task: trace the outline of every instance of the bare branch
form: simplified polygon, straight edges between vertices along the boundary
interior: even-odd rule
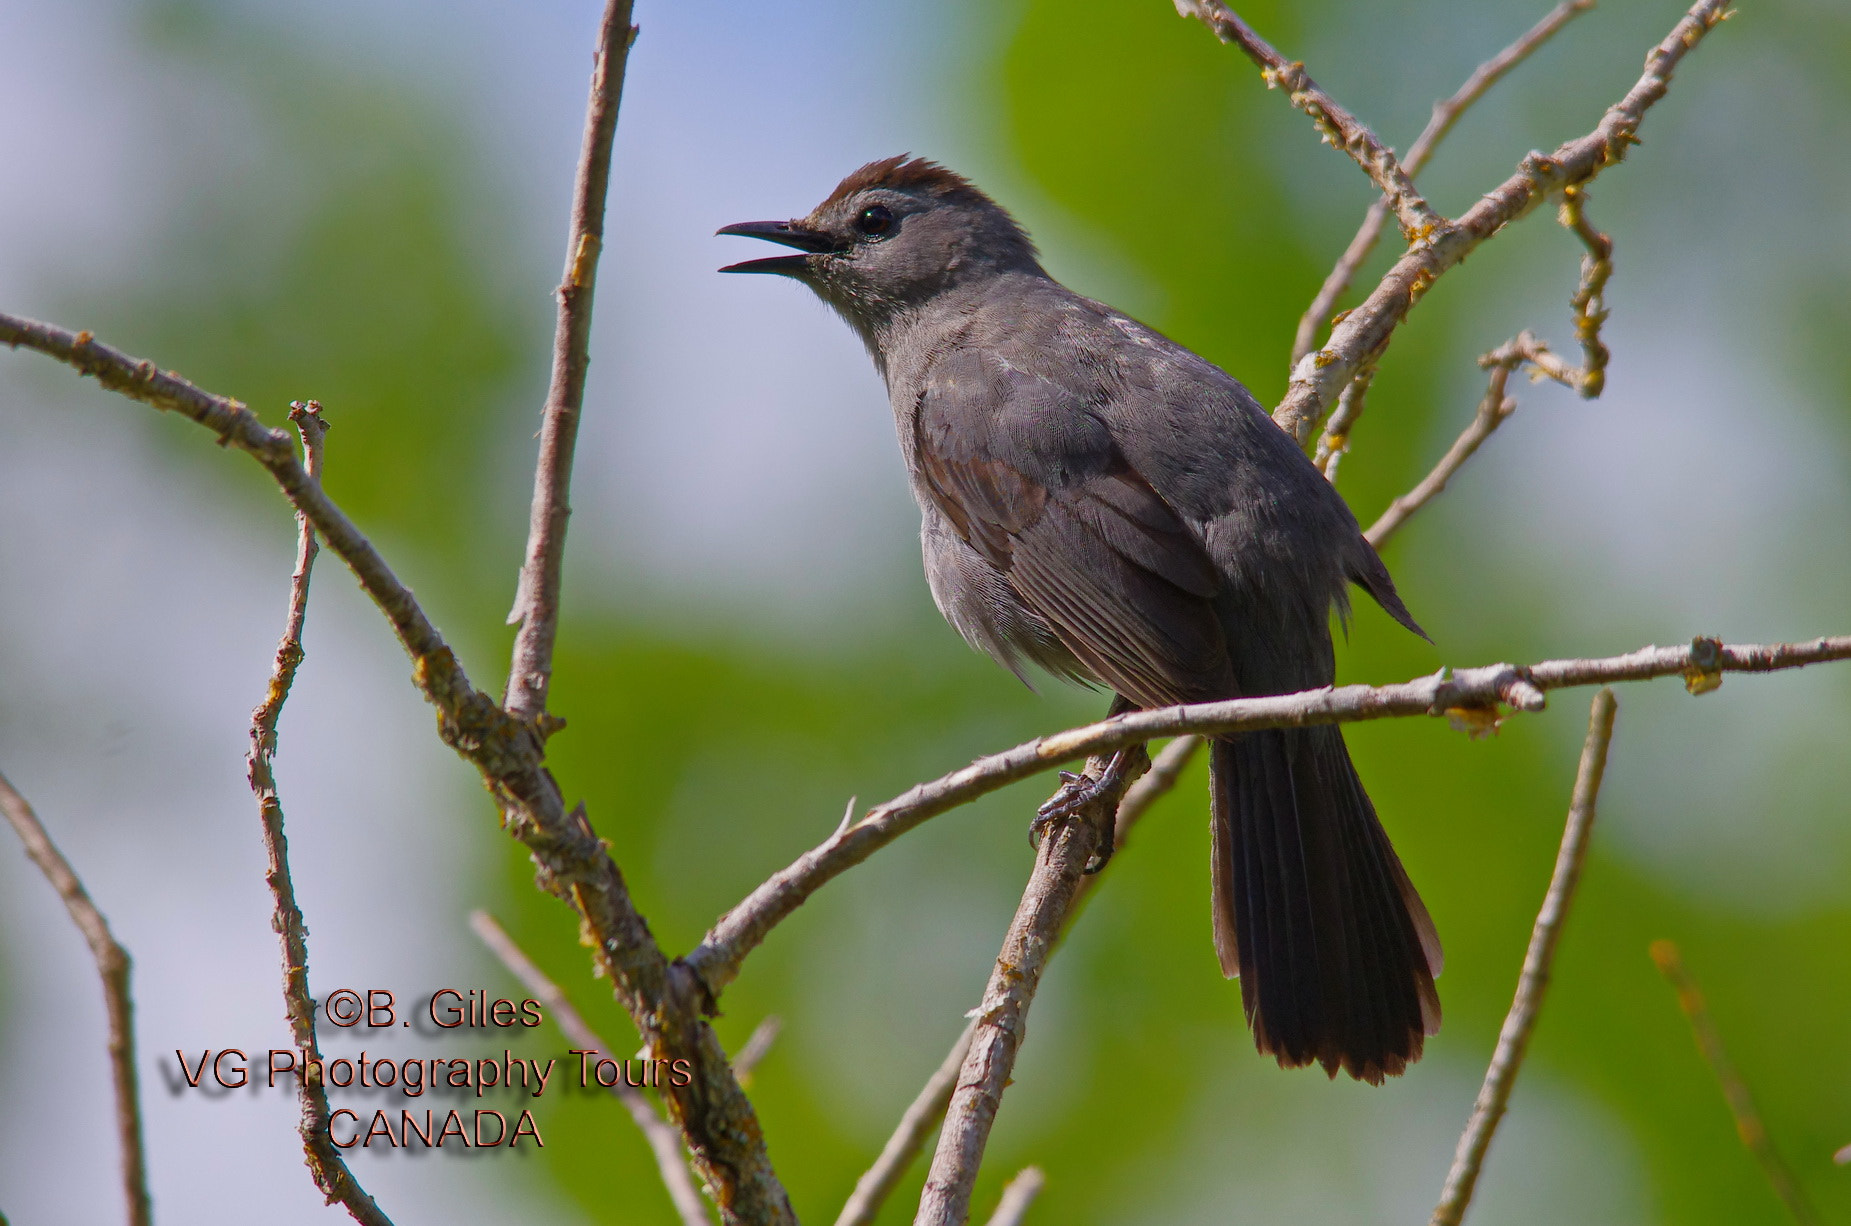
[[[1045,1176],[1038,1167],[1030,1166],[1023,1169],[1005,1188],[995,1211],[988,1221],[987,1226],[1021,1226],[1029,1209],[1045,1185]]]
[[[1406,514],[1439,493],[1451,476],[1516,406],[1502,396],[1510,371],[1526,363],[1534,368],[1534,377],[1549,377],[1586,399],[1596,399],[1604,389],[1605,370],[1611,356],[1601,338],[1601,329],[1609,313],[1604,305],[1604,288],[1612,273],[1612,240],[1592,226],[1584,215],[1588,192],[1581,186],[1565,187],[1559,219],[1588,247],[1577,288],[1570,301],[1572,323],[1584,356],[1583,366],[1570,366],[1527,331],[1479,359],[1480,367],[1492,370],[1491,383],[1497,398],[1489,388],[1476,418],[1423,484],[1392,506],[1382,519],[1387,522],[1401,503],[1424,493]],[[1314,461],[1332,483],[1336,482],[1339,464],[1348,447],[1348,437],[1360,417],[1375,374],[1374,364],[1363,367],[1343,390],[1317,444]],[[1403,514],[1382,531],[1383,538],[1401,525]]]
[[[1435,104],[1429,121],[1401,161],[1408,178],[1416,177],[1462,114],[1500,80],[1554,36],[1567,23],[1593,7],[1595,0],[1564,0],[1519,39],[1477,68],[1451,97]],[[1299,321],[1291,357],[1294,366],[1315,347],[1317,332],[1378,242],[1388,212],[1385,200],[1373,201],[1359,229]]]
[[[598,1036],[559,987],[533,962],[491,914],[479,909],[471,912],[470,925],[480,940],[546,1009],[561,1031],[581,1048],[615,1058],[615,1048]],[[643,1093],[620,1077],[608,1090],[626,1109],[652,1149],[661,1178],[685,1226],[712,1226],[706,1206],[692,1179],[678,1133],[658,1113]]]
[[[101,979],[108,1018],[108,1048],[115,1098],[115,1122],[121,1157],[122,1186],[129,1226],[151,1226],[152,1215],[142,1134],[139,1088],[136,1070],[130,955],[117,941],[71,865],[55,845],[28,801],[0,774],[0,806],[19,837],[27,853],[59,895],[91,951]]]
[[[1367,173],[1393,207],[1408,242],[1419,242],[1448,224],[1420,195],[1394,155],[1365,124],[1337,103],[1310,78],[1301,62],[1289,62],[1255,32],[1221,0],[1174,0],[1178,13],[1186,17],[1195,17],[1208,26],[1221,41],[1238,46],[1259,68],[1269,88],[1282,87],[1287,91],[1292,105],[1309,116],[1329,143],[1347,153]]]
[[[539,721],[516,720],[472,684],[459,661],[412,595],[371,544],[303,468],[285,431],[266,429],[248,408],[96,341],[92,336],[0,313],[0,343],[26,347],[63,361],[113,391],[186,416],[261,463],[384,613],[413,662],[412,680],[437,710],[439,738],[478,769],[503,816],[504,828],[533,852],[542,885],[568,901],[581,914],[599,966],[657,1057],[688,1060],[694,1073],[689,1086],[664,1086],[666,1102],[727,1222],[793,1223],[787,1196],[771,1167],[756,1116],[702,1012],[712,998],[696,978],[665,958],[628,892],[627,884],[580,808],[568,811],[557,783],[545,765]]]
[[[1293,368],[1287,394],[1273,413],[1275,420],[1303,443],[1357,372],[1379,358],[1407,313],[1433,283],[1490,237],[1566,187],[1582,185],[1622,159],[1648,109],[1666,94],[1674,68],[1726,14],[1728,0],[1698,0],[1670,34],[1649,53],[1643,75],[1620,101],[1609,108],[1592,132],[1560,145],[1552,154],[1530,153],[1514,174],[1484,196],[1454,223],[1442,227],[1401,256],[1362,303],[1337,321],[1324,347],[1306,354]]]
[[[1458,1226],[1470,1202],[1488,1147],[1505,1112],[1546,992],[1561,932],[1582,870],[1618,706],[1613,690],[1602,688],[1594,698],[1567,819],[1550,885],[1537,915],[1514,998],[1469,1121],[1459,1143],[1442,1195],[1431,1219],[1431,1226]]]
[[[1075,816],[1055,820],[1041,842],[1033,870],[975,1016],[976,1026],[946,1114],[914,1226],[964,1226],[969,1217],[970,1197],[1004,1089],[1008,1086],[1039,980],[1062,931],[1088,865],[1104,836],[1114,829],[1117,806],[1130,784],[1149,767],[1149,759],[1141,753],[1119,765],[1117,784],[1089,801]],[[1087,775],[1095,780],[1105,776],[1111,756],[1103,753],[1088,760]]]
[[[835,1226],[864,1226],[871,1222],[944,1115],[975,1026],[974,1020],[954,1043],[943,1062],[908,1109],[874,1165],[864,1174]],[[1202,737],[1184,736],[1173,739],[1153,761],[1150,770],[1126,791],[1115,816],[1114,846],[1122,850],[1133,827],[1159,798],[1169,792],[1202,746]],[[1079,903],[1088,896],[1102,874],[1085,875],[1065,919],[1061,938],[1079,915]]]
[[[1727,646],[1703,637],[1683,647],[1646,647],[1619,657],[1552,660],[1528,666],[1500,664],[1439,673],[1394,685],[1332,687],[1292,694],[1132,712],[1030,741],[919,785],[868,812],[861,821],[836,834],[769,878],[716,922],[700,945],[682,960],[715,995],[734,979],[745,956],[818,888],[924,821],[1006,786],[1087,754],[1108,753],[1131,744],[1189,733],[1217,733],[1495,709],[1500,703],[1524,711],[1541,710],[1547,690],[1679,676],[1696,692],[1728,672],[1767,672],[1851,658],[1850,635],[1797,644]]]
[[[632,0],[608,0],[600,28],[581,152],[575,183],[565,270],[557,295],[559,304],[549,388],[542,423],[527,546],[509,624],[517,624],[505,707],[515,718],[535,720],[545,712],[557,628],[572,465],[588,365],[596,270],[601,249],[613,143],[629,50],[638,30],[631,24]]]
[[[1690,1023],[1697,1047],[1719,1083],[1741,1141],[1759,1165],[1780,1199],[1799,1226],[1822,1226],[1822,1219],[1804,1194],[1792,1172],[1774,1148],[1747,1085],[1727,1055],[1700,988],[1684,964],[1676,943],[1661,939],[1651,944],[1649,953],[1677,995],[1678,1003]]]
[[[356,1179],[329,1135],[330,1108],[319,1072],[321,1061],[314,1003],[308,984],[307,928],[294,894],[282,808],[273,771],[278,722],[303,656],[302,637],[313,564],[319,550],[314,529],[304,514],[298,512],[298,549],[289,591],[286,621],[264,699],[252,713],[246,775],[258,805],[267,863],[266,882],[274,899],[272,929],[278,934],[283,962],[283,995],[286,1014],[301,1063],[296,1085],[300,1112],[298,1130],[311,1176],[328,1203],[341,1203],[355,1220],[369,1226],[390,1226],[390,1220]],[[327,425],[318,402],[293,402],[289,415],[301,434],[305,473],[318,485]]]
[[[858,1179],[856,1187],[836,1220],[835,1226],[870,1226],[893,1191],[943,1119],[977,1026],[973,1017],[904,1114],[874,1164]]]

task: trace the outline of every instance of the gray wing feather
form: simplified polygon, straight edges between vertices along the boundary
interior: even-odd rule
[[[923,383],[914,420],[914,455],[922,493],[958,535],[1002,576],[1010,590],[1096,678],[1143,707],[1225,697],[1235,691],[1226,645],[1212,600],[1221,585],[1212,561],[1187,526],[1125,459],[1082,395],[963,350],[945,356]]]

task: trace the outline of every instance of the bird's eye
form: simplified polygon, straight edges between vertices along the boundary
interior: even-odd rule
[[[893,228],[894,218],[890,210],[880,205],[873,205],[861,211],[854,223],[855,227],[861,234],[870,238],[877,238],[886,234]]]

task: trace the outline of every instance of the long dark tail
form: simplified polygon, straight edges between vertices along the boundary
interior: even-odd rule
[[[1333,1078],[1339,1068],[1371,1084],[1400,1073],[1421,1054],[1424,1037],[1437,1031],[1441,1012],[1433,981],[1441,966],[1440,946],[1431,919],[1404,871],[1354,770],[1338,727],[1259,731],[1211,743],[1212,866],[1215,943],[1224,974],[1240,977],[1244,1009],[1258,1048],[1288,1067],[1319,1062]]]

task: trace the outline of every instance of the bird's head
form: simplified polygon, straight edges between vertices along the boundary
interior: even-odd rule
[[[806,217],[790,221],[747,222],[724,227],[717,233],[760,238],[797,249],[798,254],[752,260],[727,266],[723,272],[780,274],[805,282],[866,336],[897,315],[972,282],[1020,271],[1041,272],[1031,240],[1008,213],[966,179],[926,159],[901,155],[865,165],[850,175]]]

